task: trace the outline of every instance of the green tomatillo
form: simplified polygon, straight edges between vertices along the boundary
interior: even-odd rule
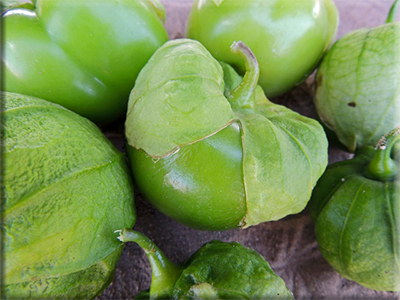
[[[135,220],[135,215],[133,185],[125,156],[115,148],[92,122],[58,105],[34,97],[11,93],[5,93],[2,97],[4,104],[1,114],[2,124],[2,142],[1,146],[2,160],[2,217],[1,221],[2,243],[2,254],[5,259],[2,264],[2,298],[23,299],[94,299],[113,279],[114,270],[123,248],[115,238],[114,231],[124,226],[133,227]]]
[[[120,232],[118,239],[124,242],[136,242],[146,253],[152,269],[152,280],[150,289],[142,292],[138,295],[137,299],[281,299],[294,300],[293,294],[286,286],[282,278],[275,274],[268,263],[259,253],[236,242],[229,243],[215,240],[204,245],[199,249],[186,261],[178,265],[172,263],[152,241],[144,235],[136,231],[125,229]]]
[[[349,33],[338,40],[326,55],[322,61],[316,76],[316,88],[314,101],[320,120],[350,152],[355,152],[358,148],[368,145],[374,146],[383,134],[400,125],[400,22],[393,22],[398,0],[396,0],[391,9],[386,24],[373,28],[363,28]]]
[[[240,74],[245,73],[245,67],[241,59],[229,51],[229,46],[235,41],[243,41],[254,53],[260,65],[260,74],[259,83],[264,90],[267,97],[273,97],[284,93],[305,81],[309,75],[313,72],[324,53],[335,39],[338,23],[338,12],[333,0],[248,0],[244,1],[236,0],[195,0],[192,6],[187,23],[187,37],[201,42],[217,60],[223,61],[235,67]]]
[[[166,42],[152,57],[140,73],[129,100],[125,131],[127,142],[127,151],[135,180],[138,187],[148,200],[163,213],[190,227],[205,230],[219,230],[250,226],[300,212],[306,205],[316,182],[323,172],[327,164],[327,140],[322,127],[317,121],[270,102],[257,84],[259,71],[257,61],[249,48],[241,42],[234,43],[231,50],[245,61],[247,70],[245,76],[241,77],[227,64],[218,62],[199,42],[187,38]]]
[[[105,0],[81,0],[77,1],[61,0],[39,0],[17,1],[2,14],[4,51],[3,60],[3,90],[35,96],[61,105],[97,123],[104,124],[123,116],[126,112],[127,99],[140,70],[158,47],[168,40],[167,33],[163,25],[165,14],[164,7],[156,0],[123,0],[119,1]]]
[[[340,162],[330,165],[315,187],[309,206],[310,211],[315,223],[315,229],[317,241],[322,254],[338,273],[345,277],[371,289],[385,291],[400,291],[400,168],[400,152],[394,151],[395,144],[399,145],[400,135],[399,127],[383,137],[376,147],[366,146],[357,151],[353,159]]]

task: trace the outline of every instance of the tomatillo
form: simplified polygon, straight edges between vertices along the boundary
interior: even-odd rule
[[[324,53],[335,39],[338,25],[338,12],[333,0],[248,0],[244,1],[232,0],[194,0],[188,19],[186,37],[200,41],[216,59],[223,61],[235,67],[240,74],[244,74],[245,68],[243,61],[229,51],[229,46],[235,41],[243,41],[254,53],[260,65],[260,74],[259,83],[264,90],[267,97],[273,97],[284,93],[305,81],[314,70]]]
[[[124,0],[120,1],[104,0],[93,1],[87,0],[74,1],[64,0],[31,0],[30,2],[12,6],[2,14],[2,21],[4,25],[3,90],[35,96],[61,105],[99,124],[106,124],[126,114],[127,99],[140,70],[158,47],[169,39],[162,21],[165,15],[164,8],[157,0]]]
[[[371,289],[385,291],[400,291],[400,267],[399,263],[400,247],[400,152],[394,151],[395,144],[400,145],[400,127],[383,137],[376,147],[366,146],[357,151],[353,159],[339,162],[329,166],[315,188],[309,204],[309,210],[315,222],[315,231],[318,244],[322,254],[335,270],[344,277]]]
[[[148,200],[162,212],[187,226],[204,230],[219,230],[256,225],[262,222],[279,219],[287,215],[300,212],[308,201],[313,187],[327,165],[327,139],[322,127],[318,122],[269,101],[257,83],[259,72],[257,60],[249,48],[242,42],[233,43],[231,50],[245,61],[247,70],[245,76],[241,77],[227,64],[218,62],[199,42],[187,38],[166,42],[152,57],[140,73],[129,100],[125,131],[127,142],[127,151],[136,184]]]
[[[171,262],[157,246],[147,237],[140,232],[126,229],[120,231],[119,241],[125,242],[135,242],[145,251],[152,269],[152,280],[150,289],[143,291],[138,295],[137,299],[280,299],[293,300],[294,296],[286,286],[282,278],[275,274],[268,263],[259,253],[236,242],[225,242],[214,240],[204,245],[195,252],[189,259],[178,265]]]
[[[2,255],[6,258],[2,263],[2,299],[92,299],[101,293],[112,281],[116,265],[124,248],[115,238],[114,231],[124,227],[133,227],[136,218],[133,185],[125,155],[116,149],[94,123],[60,106],[35,97],[13,93],[3,93],[4,106],[1,113],[2,123],[2,143],[0,148],[2,155],[2,217],[1,221],[2,243]]]
[[[366,145],[374,146],[383,134],[400,125],[400,22],[393,22],[395,12],[398,4],[398,0],[393,5],[385,24],[374,28],[363,28],[349,33],[338,40],[331,48],[322,61],[316,76],[316,88],[314,101],[320,120],[349,151],[353,152]]]

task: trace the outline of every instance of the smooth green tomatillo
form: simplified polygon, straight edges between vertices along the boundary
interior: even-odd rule
[[[242,41],[253,51],[260,65],[260,76],[259,83],[269,98],[284,93],[305,81],[309,75],[313,72],[324,53],[335,39],[338,22],[338,11],[333,1],[329,0],[248,0],[244,1],[232,0],[195,0],[192,6],[187,23],[187,37],[201,42],[217,60],[223,61],[235,67],[243,75],[245,71],[245,67],[241,59],[229,51],[229,46],[235,41]]]
[[[156,0],[123,0],[119,1],[105,0],[82,0],[78,1],[58,0],[33,0],[29,3],[15,4],[2,14],[4,51],[3,60],[3,90],[35,96],[61,105],[97,123],[105,124],[123,116],[126,112],[127,99],[140,70],[158,47],[169,39],[162,22],[165,16],[164,7]]]
[[[231,48],[243,58],[248,69],[243,79],[228,65],[215,60],[199,42],[187,39],[168,41],[155,53],[141,72],[129,98],[127,119],[125,125],[127,144],[127,151],[136,183],[146,198],[162,212],[187,226],[205,230],[219,230],[256,225],[262,222],[279,219],[302,210],[308,201],[313,187],[327,165],[327,141],[324,131],[318,122],[269,101],[257,84],[258,72],[257,61],[248,47],[239,41]]]
[[[5,259],[2,264],[2,294],[3,298],[22,299],[89,299],[94,298],[106,288],[113,278],[114,270],[123,248],[115,238],[114,231],[124,226],[133,227],[136,218],[133,200],[134,194],[133,185],[124,155],[114,147],[92,122],[58,105],[34,97],[12,93],[6,93],[1,96],[4,104],[1,114],[2,124],[2,196],[2,253]]]
[[[309,204],[309,208],[315,223],[315,230],[318,244],[322,254],[339,274],[364,286],[374,290],[391,291],[400,291],[400,268],[399,264],[400,252],[400,177],[398,171],[400,164],[400,157],[394,157],[393,152],[394,146],[400,139],[400,128],[397,128],[384,137],[375,149],[370,146],[366,146],[358,151],[353,159],[336,163],[329,166],[315,188]]]
[[[323,59],[316,76],[316,90],[314,102],[321,122],[330,130],[334,132],[339,141],[351,152],[355,152],[358,148],[368,145],[374,146],[385,133],[400,125],[400,23],[393,20],[398,1],[396,0],[388,16],[387,23],[375,28],[365,28],[354,31],[344,36],[337,41]]]
[[[279,276],[274,273],[267,261],[258,253],[235,242],[228,243],[215,240],[204,245],[193,254],[190,258],[180,265],[176,265],[169,261],[156,245],[143,234],[129,229],[124,229],[117,238],[123,242],[136,242],[146,253],[152,269],[152,280],[150,289],[139,294],[138,299],[259,299],[294,299],[293,295]]]

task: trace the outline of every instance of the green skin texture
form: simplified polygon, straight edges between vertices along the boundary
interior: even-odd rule
[[[323,59],[316,76],[316,90],[314,102],[321,121],[351,153],[366,145],[375,145],[383,134],[400,125],[400,64],[400,22],[392,22],[370,29],[366,28],[357,30],[348,34],[337,41]]]
[[[4,245],[3,254],[6,259],[3,265],[3,295],[7,298],[69,298],[90,299],[96,297],[112,280],[115,267],[123,247],[115,239],[114,231],[122,226],[133,227],[136,216],[133,202],[134,196],[130,173],[123,154],[115,148],[92,122],[60,106],[34,97],[6,92],[3,96],[2,127],[3,181],[2,222],[1,226]]]
[[[229,0],[194,0],[187,23],[186,36],[201,42],[217,60],[223,61],[235,67],[242,75],[245,71],[244,64],[240,59],[229,51],[229,46],[235,41],[242,41],[253,51],[260,65],[260,76],[259,83],[268,98],[285,93],[306,80],[316,67],[324,53],[335,39],[338,22],[338,12],[333,0],[309,0],[303,1],[281,0],[249,0],[245,1]]]
[[[249,70],[243,79],[228,65],[218,63],[201,44],[194,40],[182,39],[168,42],[157,51],[142,70],[130,97],[125,130],[127,141],[127,152],[136,184],[145,197],[162,212],[177,221],[190,227],[205,230],[220,230],[250,226],[300,212],[308,201],[313,187],[327,165],[327,139],[319,123],[281,106],[271,103],[257,84],[257,62],[252,55],[242,54]]]
[[[317,241],[322,254],[335,270],[344,277],[371,289],[385,291],[400,291],[400,196],[399,157],[395,160],[389,156],[392,147],[382,150],[376,150],[370,146],[366,146],[357,152],[353,159],[336,163],[329,166],[315,188],[309,204],[309,210],[315,222],[315,229]],[[381,156],[378,152],[386,153]]]
[[[164,9],[158,0],[116,1],[107,0],[91,1],[87,0],[75,1],[71,6],[71,1],[61,0],[38,0],[30,5],[24,4],[22,9],[15,4],[1,17],[4,25],[3,90],[35,96],[61,105],[99,124],[109,123],[123,116],[126,112],[127,99],[140,70],[158,47],[168,40],[167,33],[163,25]]]
[[[204,245],[199,249],[186,261],[180,265],[176,265],[169,261],[156,245],[149,239],[141,233],[128,229],[124,229],[118,238],[123,242],[136,242],[146,253],[152,269],[152,282],[149,290],[141,292],[136,299],[294,299],[293,295],[279,276],[274,273],[267,261],[258,253],[235,242],[230,243],[214,240]]]

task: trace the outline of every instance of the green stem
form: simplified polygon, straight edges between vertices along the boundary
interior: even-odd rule
[[[394,21],[396,12],[397,12],[397,8],[399,3],[399,0],[395,0],[389,12],[388,16],[386,20],[386,23],[389,23]]]
[[[259,73],[259,66],[257,60],[255,56],[250,49],[243,42],[239,41],[240,42],[234,42],[231,46],[231,51],[236,54],[242,57],[245,62],[246,72],[241,82],[235,89],[231,91],[228,97],[233,109],[245,109],[250,108],[251,110],[254,106],[253,92],[256,88],[258,83]]]
[[[152,277],[150,291],[150,299],[172,299],[172,291],[175,284],[184,269],[176,265],[166,258],[162,251],[147,237],[141,233],[136,231],[125,228],[123,231],[118,231],[120,235],[118,239],[123,242],[135,242],[143,249],[150,263],[152,271]]]
[[[398,172],[398,168],[397,164],[391,157],[392,148],[396,142],[400,140],[400,126],[387,134],[379,141],[376,147],[376,151],[374,156],[371,162],[369,163],[367,171],[368,175],[374,179],[382,180],[384,181],[389,180],[393,180]]]

